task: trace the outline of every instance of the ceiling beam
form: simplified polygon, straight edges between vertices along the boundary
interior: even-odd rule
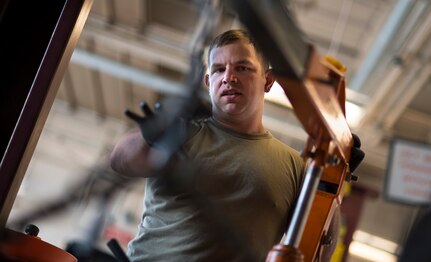
[[[392,53],[386,52],[386,62],[380,61],[379,66],[374,69],[373,75],[379,77],[379,82],[375,77],[374,82],[371,79],[367,84],[372,84],[375,88],[374,94],[370,95],[371,101],[364,107],[366,110],[364,116],[359,125],[363,127],[367,126],[373,130],[372,140],[367,142],[376,145],[386,136],[390,135],[390,130],[408,107],[412,101],[426,84],[430,73],[431,41],[431,29],[428,25],[431,21],[431,15],[429,11],[431,5],[424,3],[417,3],[412,12],[421,14],[408,22],[409,25],[399,31],[399,35],[405,36],[397,42],[397,48],[392,47]]]
[[[151,2],[148,0],[141,0],[140,2],[139,0],[140,10],[140,14],[138,27],[138,31],[143,33],[146,26],[150,21],[151,17]]]
[[[384,130],[388,130],[392,128],[397,120],[399,119],[403,112],[407,109],[411,102],[422,89],[426,84],[431,74],[431,64],[429,61],[426,63],[416,63],[413,67],[404,78],[404,83],[400,83],[405,87],[399,91],[397,95],[391,97],[392,103],[388,103],[386,109],[381,111],[380,117],[378,121],[382,122],[382,126]]]
[[[94,41],[97,46],[104,46],[111,50],[115,50],[123,54],[128,54],[132,57],[156,64],[164,66],[180,72],[187,72],[189,68],[189,57],[186,52],[186,48],[182,44],[180,39],[176,42],[171,42],[159,40],[153,35],[157,34],[157,28],[151,29],[152,37],[144,37],[141,32],[130,33],[134,31],[130,28],[127,28],[114,25],[107,28],[102,20],[93,18],[88,20],[86,27],[81,36],[81,41],[89,40]]]
[[[115,24],[117,17],[116,11],[115,0],[108,0],[104,1],[106,7],[107,13],[107,22],[110,24]]]
[[[101,56],[96,54],[85,51],[81,49],[77,48],[72,55],[71,62],[117,77],[152,89],[162,93],[174,95],[185,95],[187,89],[184,85],[167,79],[152,73],[135,68]]]
[[[388,19],[382,29],[375,42],[364,61],[362,66],[358,70],[351,82],[350,81],[349,87],[354,90],[359,90],[363,87],[367,85],[369,79],[371,74],[375,71],[376,66],[378,66],[381,59],[388,47],[393,41],[396,34],[399,29],[401,24],[403,23],[414,3],[413,1],[398,0],[398,1]]]

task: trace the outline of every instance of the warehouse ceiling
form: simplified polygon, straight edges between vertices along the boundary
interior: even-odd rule
[[[431,82],[430,78],[431,66],[431,5],[429,1],[377,0],[291,0],[290,6],[300,27],[322,55],[327,54],[337,57],[347,68],[348,100],[347,117],[352,130],[360,136],[367,156],[363,167],[384,172],[388,151],[388,146],[392,138],[401,137],[431,144]],[[84,107],[96,111],[100,117],[112,117],[127,121],[123,113],[125,108],[137,110],[140,100],[153,104],[165,96],[176,95],[187,85],[184,80],[189,67],[189,55],[190,43],[202,12],[196,1],[178,0],[95,0],[92,9],[58,93],[57,99],[65,101],[72,108]],[[266,105],[264,124],[275,134],[286,142],[300,148],[306,137],[304,132],[288,107],[268,101]],[[217,32],[242,26],[234,15],[224,8]]]

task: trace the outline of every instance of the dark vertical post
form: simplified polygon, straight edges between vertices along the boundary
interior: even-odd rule
[[[92,0],[27,1],[23,0],[10,0],[0,4],[0,61],[2,69],[0,73],[0,158],[0,229],[4,228],[18,190],[49,112],[74,48],[90,11]]]

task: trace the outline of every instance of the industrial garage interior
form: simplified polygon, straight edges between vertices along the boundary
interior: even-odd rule
[[[59,88],[15,201],[7,223],[12,228],[20,231],[27,222],[37,225],[40,230],[39,236],[45,241],[62,248],[77,242],[92,241],[101,252],[110,253],[105,242],[115,237],[126,251],[128,242],[135,236],[142,212],[145,179],[125,180],[109,167],[109,154],[121,135],[138,126],[124,115],[125,108],[139,113],[142,100],[152,105],[167,97],[177,95],[187,86],[186,76],[190,66],[189,55],[190,43],[202,12],[196,0],[94,0],[90,13]],[[349,246],[339,245],[332,261],[341,261],[342,253],[346,254],[343,261],[395,261],[402,252],[411,229],[428,207],[431,198],[431,163],[431,126],[431,2],[427,0],[290,0],[289,5],[301,30],[322,55],[333,55],[346,66],[347,95],[346,114],[350,129],[361,138],[365,159],[355,172],[358,181],[352,182],[344,199],[350,199],[355,213],[354,225],[345,224],[341,233],[353,230]],[[264,125],[276,137],[299,151],[304,147],[307,135],[296,118],[288,100],[280,87],[273,87],[265,102]],[[420,180],[417,190],[410,188],[404,193],[398,192],[403,188],[392,184],[402,163],[409,165],[409,173],[400,181],[404,183]],[[224,8],[217,32],[243,27],[235,14]],[[397,146],[405,146],[411,153],[402,159],[396,153]]]

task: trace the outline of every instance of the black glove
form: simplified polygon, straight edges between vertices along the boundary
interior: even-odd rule
[[[365,157],[365,153],[360,149],[361,145],[361,143],[360,139],[357,135],[352,133],[353,141],[353,146],[351,150],[351,156],[349,162],[349,164],[350,172],[353,173],[353,171],[357,168],[364,158]]]
[[[155,142],[163,133],[165,131],[166,125],[165,121],[163,121],[163,117],[157,116],[153,110],[149,107],[147,103],[141,101],[140,106],[141,110],[145,116],[141,116],[127,109],[125,111],[125,115],[137,123],[139,127],[143,137],[149,146],[153,146]],[[156,103],[154,107],[156,112],[156,113],[160,111],[161,107],[160,103]]]

